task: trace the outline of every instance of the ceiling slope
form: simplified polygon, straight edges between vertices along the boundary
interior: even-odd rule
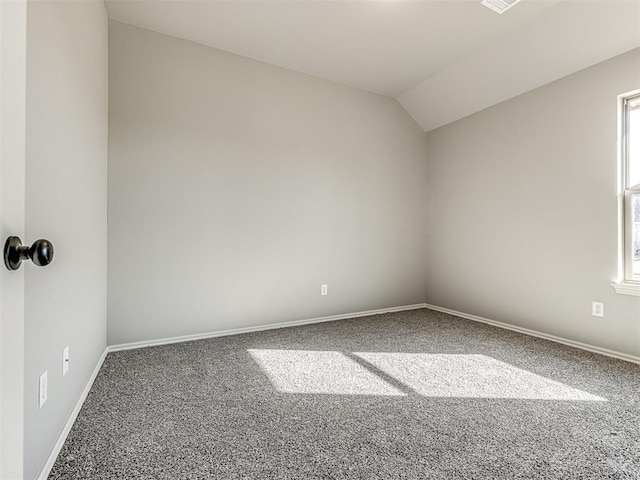
[[[640,45],[640,0],[524,0],[504,14],[498,15],[480,4],[480,0],[332,0],[106,0],[107,11],[112,19],[203,44],[275,65],[396,98],[425,131],[433,129]]]
[[[426,132],[482,110],[486,108],[640,46],[640,2],[583,2],[568,1],[557,5],[520,30],[488,47],[446,68],[399,96],[398,100]]]

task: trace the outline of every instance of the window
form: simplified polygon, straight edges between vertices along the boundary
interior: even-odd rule
[[[640,92],[636,94],[622,98],[621,119],[621,202],[622,206],[621,227],[622,270],[621,275],[623,282],[616,285],[616,292],[640,296]]]

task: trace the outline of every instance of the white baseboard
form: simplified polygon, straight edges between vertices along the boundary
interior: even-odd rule
[[[563,338],[529,329],[516,326],[478,316],[441,307],[435,305],[425,304],[425,308],[446,313],[459,317],[491,325],[497,327],[552,341],[558,343],[599,354],[634,363],[640,364],[640,357],[626,354]]]
[[[77,417],[96,378],[99,371],[102,366],[108,352],[106,347],[94,369],[90,377],[75,406],[67,420],[55,444],[39,474],[36,480],[46,480],[50,473],[58,456]]]
[[[402,306],[373,310],[343,314],[277,323],[211,332],[206,333],[165,338],[154,340],[127,343],[114,345],[107,347],[107,351],[111,352],[177,343],[204,339],[224,336],[241,334],[303,325],[367,316],[392,312],[404,311],[418,309],[427,307],[428,306],[424,303]]]

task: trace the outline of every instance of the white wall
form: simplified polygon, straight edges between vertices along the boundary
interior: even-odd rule
[[[109,222],[108,343],[113,344],[204,332],[425,302],[425,268],[426,174],[424,134],[395,100],[325,81],[210,48],[111,21],[110,28]],[[320,297],[320,284],[329,284],[329,296]]]
[[[428,303],[547,333],[636,356],[640,355],[640,298],[615,294],[610,284],[617,278],[617,96],[640,87],[640,49],[636,49],[439,129],[427,134],[428,278],[427,297]],[[591,301],[604,301],[605,315],[604,319],[591,316]]]
[[[56,248],[52,265],[40,269],[30,263],[23,266],[25,273],[25,478],[34,479],[47,457],[106,346],[106,234],[108,77],[107,70],[107,19],[103,3],[95,1],[35,2],[28,3],[27,26],[26,233],[24,241],[31,242],[42,237],[50,239]],[[42,409],[38,408],[38,377],[44,370],[48,371],[49,399]],[[70,371],[62,377],[62,349],[70,345],[71,360]]]

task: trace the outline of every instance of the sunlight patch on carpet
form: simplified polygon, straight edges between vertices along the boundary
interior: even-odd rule
[[[261,368],[277,390],[284,393],[313,394],[405,396],[404,392],[389,383],[384,377],[409,391],[426,397],[516,399],[574,401],[608,401],[603,398],[484,355],[468,354],[432,354],[412,353],[356,352],[350,355],[360,358],[360,363],[337,351],[319,351],[264,349],[250,349],[249,353]]]
[[[354,352],[354,354],[409,387],[418,394],[429,397],[483,398],[582,401],[607,401],[607,399],[594,395],[484,355],[468,354],[432,354],[410,353]]]
[[[326,351],[273,350],[253,349],[247,351],[262,369],[277,390],[284,393],[315,394],[368,395],[391,396],[404,396],[405,394],[340,352]]]

